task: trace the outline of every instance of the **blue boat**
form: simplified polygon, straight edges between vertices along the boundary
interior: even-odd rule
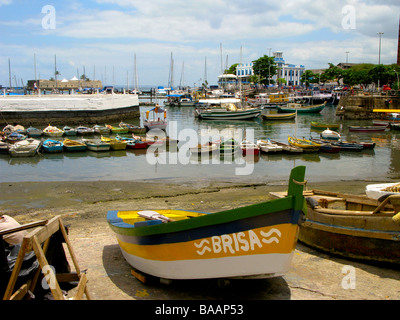
[[[51,139],[48,139],[43,142],[42,147],[43,151],[47,153],[55,153],[62,152],[63,148],[63,143],[60,141],[55,140]]]

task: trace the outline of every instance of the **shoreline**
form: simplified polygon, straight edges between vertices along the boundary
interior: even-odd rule
[[[28,223],[61,215],[64,224],[69,226],[69,238],[81,269],[87,269],[88,287],[93,300],[218,300],[222,299],[257,300],[271,299],[280,300],[317,300],[400,299],[400,294],[397,289],[400,278],[400,271],[390,267],[375,266],[325,254],[298,243],[294,255],[291,269],[284,277],[258,280],[232,280],[228,286],[221,288],[217,285],[217,280],[196,280],[174,281],[169,285],[156,282],[142,283],[132,276],[131,268],[123,258],[115,236],[107,224],[106,215],[108,210],[153,209],[186,209],[207,212],[214,212],[264,201],[270,199],[269,192],[286,190],[288,184],[282,180],[267,184],[233,183],[222,181],[204,181],[199,184],[195,181],[168,183],[164,181],[105,181],[0,183],[0,213],[11,215],[20,223]],[[308,182],[308,189],[320,189],[353,193],[364,193],[366,181],[352,181],[344,183],[332,182],[316,183]],[[357,278],[357,287],[353,290],[347,290],[342,287],[343,269],[347,265],[354,266]],[[67,293],[71,298],[74,294],[74,289]]]

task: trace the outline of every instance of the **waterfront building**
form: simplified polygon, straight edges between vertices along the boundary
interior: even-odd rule
[[[35,91],[38,89],[43,90],[51,91],[55,90],[62,91],[78,90],[87,88],[96,89],[102,89],[102,82],[99,80],[80,80],[75,77],[69,80],[65,79],[61,80],[47,80],[43,79],[33,80],[28,80],[27,86],[28,90]]]
[[[283,58],[283,54],[280,50],[272,53],[274,58],[277,66],[277,75],[273,76],[272,78],[275,84],[277,83],[277,79],[280,78],[285,79],[286,85],[291,86],[297,86],[302,85],[301,77],[305,70],[305,66],[301,65],[287,64]],[[239,64],[236,68],[236,75],[238,79],[240,78],[241,82],[245,84],[249,82],[249,77],[254,74],[253,67],[253,62],[249,63],[243,63]]]

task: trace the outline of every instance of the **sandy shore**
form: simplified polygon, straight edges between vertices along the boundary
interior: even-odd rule
[[[272,184],[234,184],[226,182],[204,182],[199,185],[195,182],[177,183],[166,181],[121,182],[117,181],[97,182],[44,182],[0,183],[0,213],[12,215],[22,224],[61,215],[64,223],[70,225],[70,238],[82,270],[87,268],[88,286],[93,299],[124,300],[173,300],[268,299],[306,300],[323,299],[376,299],[380,300],[393,299],[400,299],[399,281],[400,272],[389,267],[376,266],[331,256],[316,251],[299,243],[296,249],[292,267],[289,273],[283,277],[265,280],[237,280],[222,288],[218,286],[216,280],[194,281],[174,281],[168,285],[153,282],[144,285],[131,275],[129,265],[124,261],[114,236],[108,226],[105,218],[108,210],[179,208],[209,212],[213,212],[267,200],[271,191],[284,191],[287,184],[279,182]],[[308,187],[342,192],[363,193],[367,182],[363,181],[341,183],[309,183]],[[345,289],[342,285],[346,275],[345,266],[355,267],[356,289]]]

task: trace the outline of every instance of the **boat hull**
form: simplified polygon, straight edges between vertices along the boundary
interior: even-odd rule
[[[318,113],[322,111],[325,107],[325,102],[324,104],[312,106],[306,106],[297,108],[293,108],[280,106],[277,107],[278,111],[284,113],[295,113],[297,112],[298,114],[309,113]]]
[[[164,223],[159,220],[133,221],[131,216],[139,211],[108,211],[107,218],[110,227],[115,233],[123,255],[129,264],[134,268],[140,271],[157,277],[169,279],[194,279],[251,277],[264,278],[281,276],[289,270],[297,241],[300,222],[302,218],[303,199],[302,194],[303,186],[290,181],[289,190],[290,196],[245,207],[210,214],[186,211],[181,212],[187,219]],[[292,171],[291,180],[303,181],[304,177],[305,167],[297,167]],[[156,210],[165,216],[172,211],[175,215],[180,210]]]
[[[261,113],[261,109],[249,109],[251,110],[235,111],[217,111],[213,110],[209,111],[207,110],[205,111],[201,111],[198,113],[198,117],[205,120],[242,120],[253,119],[259,117]]]

